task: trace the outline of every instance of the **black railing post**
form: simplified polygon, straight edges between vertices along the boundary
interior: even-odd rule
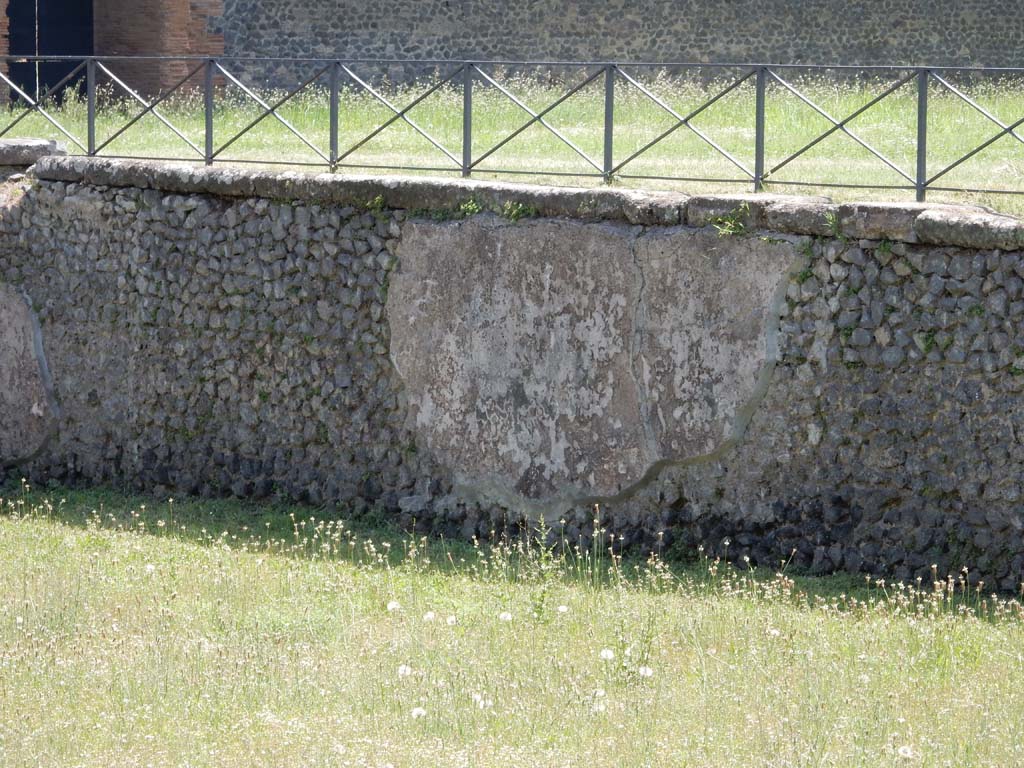
[[[755,143],[754,176],[753,186],[755,193],[763,191],[763,183],[765,159],[765,97],[767,69],[762,67],[757,70],[755,82]]]
[[[214,74],[215,60],[211,58],[206,60],[204,71],[204,101],[205,123],[205,165],[212,165],[214,158]]]
[[[473,95],[473,64],[465,61],[463,73],[463,128],[462,151],[462,177],[470,177],[472,170],[472,117]]]
[[[614,116],[615,94],[615,77],[616,65],[610,64],[605,67],[605,80],[604,93],[605,97],[604,116],[604,146],[603,169],[603,179],[606,184],[612,181],[612,170],[614,166]]]
[[[86,63],[87,118],[87,154],[93,157],[96,153],[96,59],[89,57]]]
[[[330,169],[332,173],[336,171],[339,153],[340,85],[341,62],[337,61],[332,64],[330,75],[330,145],[329,149]]]
[[[920,69],[917,74],[917,84],[918,88],[917,103],[918,108],[917,121],[916,197],[917,202],[924,202],[926,198],[927,184],[927,139],[929,71],[925,69]]]

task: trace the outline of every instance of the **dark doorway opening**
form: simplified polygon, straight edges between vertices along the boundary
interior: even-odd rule
[[[13,0],[8,6],[9,26],[9,50],[11,56],[89,56],[93,54],[93,3],[89,0]],[[34,99],[60,83],[80,62],[35,62],[14,60],[10,66],[10,77],[15,84]],[[76,76],[75,81],[80,83],[81,78]]]

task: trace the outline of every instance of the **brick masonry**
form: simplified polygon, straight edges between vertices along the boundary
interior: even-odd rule
[[[9,21],[7,13],[8,5],[8,0],[0,0],[0,56],[6,56],[9,52]],[[6,94],[6,84],[0,84],[0,98]],[[6,63],[0,61],[0,72],[6,74],[7,70]]]
[[[223,36],[208,33],[210,16],[220,14],[224,8],[221,0],[97,0],[95,8],[95,48],[98,55],[204,56],[223,54]],[[116,64],[116,72],[144,92],[154,93],[174,85],[189,72],[189,62],[154,62]]]
[[[188,31],[189,35],[188,45],[192,55],[219,55],[224,53],[224,38],[219,26],[219,21],[223,14],[224,6],[223,0],[193,0],[189,4],[190,14]]]
[[[224,37],[219,31],[219,20],[224,10],[223,0],[94,0],[94,42],[96,55],[175,56],[214,56],[224,53]],[[115,72],[140,91],[154,93],[177,83],[188,71],[186,62],[151,62],[108,64]],[[0,0],[0,56],[7,55],[9,42],[8,0]]]

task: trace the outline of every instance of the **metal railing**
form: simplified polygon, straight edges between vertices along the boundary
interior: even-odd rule
[[[319,166],[333,171],[361,168],[461,173],[466,178],[476,173],[590,176],[609,182],[617,178],[744,184],[757,193],[769,185],[907,190],[923,201],[928,191],[1024,194],[1024,189],[995,189],[982,183],[964,186],[944,184],[952,172],[1006,136],[1024,145],[1024,137],[1018,131],[1024,116],[1007,123],[956,83],[957,79],[997,76],[1024,81],[1024,69],[653,63],[282,59],[127,57],[0,57],[0,87],[9,90],[8,120],[0,127],[0,138],[11,135],[28,116],[37,115],[76,151],[92,156],[145,158],[112,152],[110,146],[150,115],[188,148],[186,156],[158,157],[167,160],[191,160],[211,165],[221,162]],[[780,178],[780,173],[828,139],[839,135],[855,144],[900,181],[892,184]],[[929,91],[937,88],[964,104],[994,126],[993,133],[935,168],[929,154]],[[911,164],[893,159],[854,130],[853,122],[904,88],[914,91],[916,129]],[[633,172],[639,159],[680,131],[688,132],[736,172],[730,177]],[[484,167],[497,153],[537,125],[583,161],[580,172]],[[868,75],[892,78],[882,90],[847,115],[836,117],[804,90],[795,74],[837,74],[839,87]],[[765,125],[769,100],[781,94],[811,110],[829,125],[794,150],[772,156],[773,137]],[[742,88],[753,89],[751,145],[744,154],[728,148],[696,122],[700,116]],[[370,142],[400,123],[429,143],[441,164],[359,163],[355,155]],[[601,89],[604,121],[589,133],[599,133],[601,152],[587,151],[551,118],[558,108],[586,89]],[[616,117],[621,117],[626,89],[650,102],[672,123],[629,152],[616,152]],[[274,121],[313,156],[312,162],[277,157],[249,159],[228,158],[227,151],[265,121]],[[474,98],[481,87],[500,95],[523,113],[523,121],[489,146],[475,150]],[[412,110],[443,89],[461,96],[461,146],[449,146],[413,119]],[[644,81],[643,72],[667,71],[680,78],[699,72],[718,73],[701,100],[682,111]],[[507,70],[521,72],[531,68],[576,77],[542,108],[531,107],[505,80]],[[389,116],[363,135],[343,143],[341,126],[346,116],[341,96],[355,89],[386,110]],[[313,87],[326,92],[326,143],[307,134],[285,115],[285,107]],[[395,66],[434,71],[435,79],[401,104],[395,103],[377,76],[364,70]],[[59,82],[33,97],[8,74],[13,63],[65,61],[70,70]],[[195,140],[161,108],[174,96],[202,95],[202,141]],[[98,88],[112,90],[139,110],[103,137],[98,137]],[[257,108],[258,114],[239,129],[218,125],[218,99],[231,87]],[[297,85],[268,97],[252,84],[251,72],[272,66],[305,71]],[[171,85],[152,95],[131,84],[124,70],[173,66],[178,68]],[[85,95],[85,135],[79,135],[61,120],[60,105],[70,92]]]

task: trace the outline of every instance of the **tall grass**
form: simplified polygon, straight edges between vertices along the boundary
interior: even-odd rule
[[[913,186],[840,130],[770,177],[769,192],[826,192],[837,198],[913,199],[912,190],[824,189],[813,184]],[[747,191],[752,187],[743,172],[689,128],[681,127],[621,169],[616,184],[699,191]],[[556,174],[598,174],[597,170],[542,125],[534,124],[475,168],[476,177],[581,184],[601,183],[595,176],[560,176]],[[929,175],[935,174],[1001,131],[997,125],[935,82],[930,89],[928,129]],[[913,178],[916,164],[917,110],[916,85],[913,80],[845,126]],[[768,171],[826,131],[833,124],[780,85],[771,81],[767,90],[766,149]],[[695,117],[691,124],[751,171],[753,166],[754,126],[754,87],[752,78]],[[343,160],[347,166],[396,166],[458,172],[458,166],[401,119]],[[944,175],[940,187],[1024,190],[1024,143],[1006,134],[975,157]],[[620,79],[617,84],[614,126],[615,163],[623,161],[678,121],[635,87]],[[545,120],[601,166],[604,122],[603,78],[599,78],[545,116]],[[276,119],[269,116],[219,154],[218,161],[297,164],[324,162]],[[473,156],[477,159],[530,119],[528,114],[485,81],[474,85]],[[449,82],[411,110],[407,116],[457,158],[462,158],[462,92]],[[893,80],[838,80],[794,76],[795,85],[834,119],[844,119],[883,91]],[[198,155],[150,114],[103,149],[102,154],[199,159]],[[324,154],[329,154],[329,97],[322,79],[279,108],[279,113]],[[348,84],[341,90],[340,147],[345,152],[395,114],[365,91]],[[686,115],[723,89],[730,80],[720,78],[697,82],[654,72],[641,79],[644,85],[680,115]],[[1015,80],[995,79],[959,83],[970,96],[1007,124],[1024,117],[1024,85]],[[220,149],[265,111],[232,84],[224,84],[217,93],[215,144]],[[536,113],[552,103],[583,76],[563,82],[497,72],[495,78]],[[198,147],[203,148],[204,116],[202,98],[195,90],[175,95],[158,109]],[[101,90],[97,132],[100,145],[142,109],[108,87]],[[85,144],[86,114],[83,99],[73,96],[51,111],[55,118]],[[1023,204],[1007,195],[974,195],[935,191],[930,198],[984,202],[1009,210],[1021,210]],[[381,87],[383,95],[398,108],[406,106],[432,83]],[[63,137],[38,114],[20,122],[10,135]],[[629,176],[717,179],[729,182],[638,179]],[[284,93],[264,89],[259,92],[268,103],[275,103]],[[807,182],[811,186],[788,186],[787,181]]]
[[[962,574],[912,586],[865,579],[801,580],[784,571],[757,573],[700,558],[683,570],[657,559],[625,562],[612,550],[553,552],[526,538],[489,547],[455,544],[350,524],[307,509],[275,509],[220,502],[144,501],[106,492],[42,494],[16,488],[0,505],[0,764],[6,766],[424,766],[729,766],[1007,766],[1024,764],[1024,612],[1019,603],[968,586]]]

